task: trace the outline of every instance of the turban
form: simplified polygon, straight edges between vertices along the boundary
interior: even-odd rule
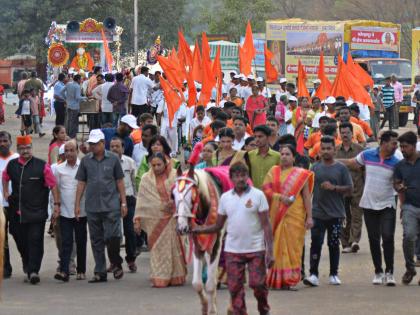
[[[32,144],[32,137],[28,135],[24,136],[17,136],[17,145],[27,145]]]

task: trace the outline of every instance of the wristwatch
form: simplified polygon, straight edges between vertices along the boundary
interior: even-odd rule
[[[128,205],[126,203],[122,203],[121,205],[122,207],[126,207]]]

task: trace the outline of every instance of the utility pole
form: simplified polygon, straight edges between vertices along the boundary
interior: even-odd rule
[[[134,44],[135,62],[135,66],[137,66],[139,61],[138,58],[138,0],[134,0]]]

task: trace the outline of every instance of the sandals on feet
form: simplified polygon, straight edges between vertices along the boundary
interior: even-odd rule
[[[115,267],[113,271],[114,278],[118,280],[122,278],[124,274],[123,270],[121,266],[117,267]]]
[[[87,282],[90,283],[94,283],[107,282],[107,278],[106,277],[102,277],[98,274],[95,274],[93,278]]]
[[[86,277],[85,273],[78,273],[76,277],[76,280],[85,280],[86,278]]]

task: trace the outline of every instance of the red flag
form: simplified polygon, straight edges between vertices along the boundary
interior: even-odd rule
[[[192,53],[188,44],[181,30],[179,30],[178,33],[178,56],[181,62],[191,70],[191,69],[193,62],[193,58]]]
[[[101,33],[103,44],[105,54],[105,58],[108,72],[112,72],[113,58],[108,45],[108,41],[107,40],[103,29],[102,28]]]
[[[349,50],[347,57],[347,65],[350,73],[360,82],[363,87],[368,86],[372,87],[373,89],[374,83],[374,82],[370,75],[358,64],[354,62],[350,52]]]
[[[158,61],[163,70],[168,81],[175,87],[180,91],[182,91],[183,87],[183,83],[185,70],[185,68],[183,72],[180,65],[177,63],[177,59],[176,57],[172,55],[173,56],[167,58],[159,55],[160,56],[157,56]]]
[[[213,66],[212,68],[213,74],[216,79],[216,87],[217,91],[216,96],[216,104],[219,104],[222,96],[222,85],[223,81],[221,64],[220,57],[221,52],[220,47],[221,46],[218,46],[215,58],[213,62]]]
[[[195,43],[195,46],[193,54],[193,61],[192,72],[192,76],[194,80],[201,83],[202,81],[202,64],[200,51],[197,40]]]
[[[197,92],[193,78],[192,73],[192,71],[188,71],[186,75],[186,77],[188,88],[188,101],[187,103],[189,107],[195,106],[197,102]]]
[[[252,61],[255,57],[256,55],[256,50],[254,46],[252,31],[250,21],[248,21],[246,29],[246,32],[244,42],[242,46],[239,50],[240,68],[240,71],[245,75],[249,75],[252,71]]]
[[[264,49],[265,67],[266,83],[276,82],[278,78],[278,73],[274,66],[272,65],[271,60],[274,56],[273,54],[268,48],[266,44],[264,44]]]
[[[299,58],[298,63],[298,80],[297,84],[298,92],[297,90],[298,96],[299,97],[305,97],[310,98],[310,95],[306,85],[307,77],[305,70]]]
[[[347,65],[342,60],[341,56],[338,57],[339,63],[338,72],[333,85],[331,92],[332,95],[336,97],[339,96],[343,96],[347,99],[351,99],[356,102],[367,105],[371,107],[373,106],[370,96],[366,90],[359,82],[350,72]]]
[[[318,78],[321,82],[321,83],[314,95],[318,97],[322,100],[321,101],[326,99],[329,96],[331,96],[331,93],[332,85],[328,78],[325,74],[325,70],[324,59],[323,51],[321,51],[319,64],[318,69]]]
[[[169,122],[170,127],[172,127],[172,122],[174,118],[176,112],[182,104],[182,100],[179,94],[172,87],[169,82],[167,82],[161,75],[160,80],[160,84],[162,88],[164,95],[168,112]]]

